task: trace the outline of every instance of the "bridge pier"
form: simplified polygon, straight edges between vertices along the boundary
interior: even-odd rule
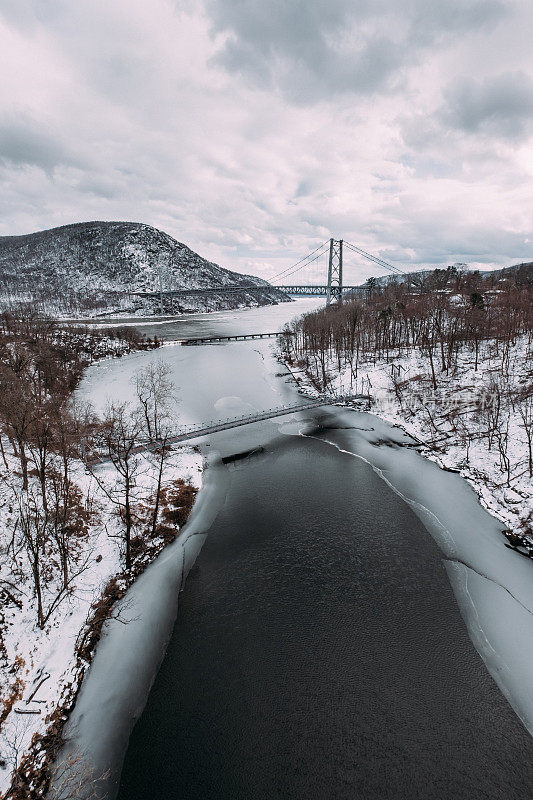
[[[342,294],[343,288],[342,284],[343,278],[343,240],[335,240],[331,237],[330,241],[328,271],[328,283],[326,304],[329,305],[333,299],[342,300]]]

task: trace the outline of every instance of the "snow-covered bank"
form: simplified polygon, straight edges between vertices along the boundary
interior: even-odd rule
[[[114,796],[130,732],[142,711],[168,642],[177,613],[179,591],[200,550],[209,529],[225,499],[229,477],[223,466],[209,466],[204,484],[189,520],[177,539],[150,565],[117,605],[113,615],[107,622],[92,665],[84,681],[73,712],[65,729],[66,742],[56,765],[56,777],[52,785],[52,798],[68,800],[76,782],[83,774],[83,789],[79,798],[92,796],[95,785],[103,790],[107,799]]]
[[[100,486],[79,462],[75,472],[75,480],[81,491],[84,507],[92,517],[85,536],[81,539],[77,561],[80,571],[41,630],[37,623],[31,578],[19,551],[12,557],[18,565],[16,576],[9,567],[17,512],[14,499],[21,478],[17,473],[17,462],[11,453],[6,452],[8,470],[2,474],[0,485],[0,546],[4,556],[0,568],[0,581],[17,584],[11,591],[14,601],[3,606],[0,618],[0,683],[3,701],[3,722],[0,729],[0,796],[9,789],[13,770],[20,766],[34,738],[44,736],[51,727],[56,728],[62,717],[61,708],[69,710],[87,666],[87,653],[80,657],[80,641],[83,633],[91,628],[89,622],[96,603],[113,577],[122,574],[121,541],[121,522],[102,488],[113,480],[111,466],[100,468]],[[167,475],[169,480],[189,479],[194,486],[200,487],[202,463],[200,454],[191,448],[180,448],[170,457]],[[46,748],[34,747],[35,764],[44,763],[47,757]],[[143,479],[149,484],[154,466],[147,461]],[[52,602],[53,596],[44,594],[44,602]]]
[[[458,356],[458,368],[451,373],[438,373],[438,388],[435,392],[431,385],[431,372],[428,358],[413,350],[391,360],[368,359],[359,364],[356,377],[348,365],[339,370],[333,358],[327,361],[328,386],[324,392],[316,389],[309,375],[292,367],[293,374],[303,392],[310,396],[344,396],[358,392],[372,394],[372,411],[386,421],[402,426],[408,433],[424,443],[424,455],[446,468],[459,471],[474,487],[483,505],[500,518],[511,531],[520,536],[531,534],[533,510],[533,496],[528,464],[528,440],[525,424],[529,424],[531,436],[531,409],[528,423],[523,419],[518,402],[513,402],[512,391],[518,398],[531,384],[531,355],[529,339],[525,336],[517,339],[511,347],[506,390],[493,397],[492,376],[496,376],[501,365],[501,358],[494,355],[489,342],[480,347],[478,368],[474,370],[474,363],[470,353],[463,353]],[[495,427],[494,436],[487,437],[487,428]]]
[[[449,576],[472,640],[491,674],[529,731],[533,734],[533,674],[531,667],[533,655],[533,562],[506,546],[501,533],[501,523],[481,507],[473,490],[459,475],[441,469],[437,464],[429,462],[411,446],[416,443],[399,428],[391,426],[372,414],[345,409],[326,414],[324,428],[306,435],[315,435],[339,449],[364,460],[411,506],[442,550]],[[328,416],[332,426],[328,430]]]
[[[345,352],[318,345],[314,351],[291,353],[291,340],[284,341],[282,357],[289,357],[291,371],[301,391],[310,396],[344,397],[359,393],[372,395],[371,415],[348,410],[335,414],[331,431],[317,433],[337,448],[365,460],[416,512],[443,551],[448,575],[473,642],[495,680],[528,730],[533,733],[533,562],[523,554],[533,552],[531,464],[532,409],[531,336],[528,332],[510,337],[505,347],[499,340],[489,337],[460,348],[448,361],[423,347],[391,347],[379,356],[371,348]]]

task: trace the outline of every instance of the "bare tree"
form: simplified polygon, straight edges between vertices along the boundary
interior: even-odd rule
[[[2,426],[12,444],[14,453],[19,458],[22,472],[24,489],[28,490],[28,456],[27,452],[30,428],[34,421],[36,413],[28,382],[23,375],[15,373],[3,364],[0,370],[0,418]]]
[[[152,451],[156,461],[156,481],[151,526],[151,533],[154,538],[156,532],[162,487],[166,462],[171,452],[170,440],[175,428],[172,417],[172,402],[175,392],[175,386],[170,378],[171,370],[169,366],[161,361],[157,361],[138,371],[133,378],[138,402],[138,412],[143,423],[145,432],[149,440],[157,442],[157,449]]]
[[[106,785],[111,773],[107,770],[99,774],[94,768],[87,755],[78,749],[74,751],[67,756],[59,759],[53,768],[51,785],[47,796],[48,800],[73,800],[78,797],[82,800],[102,800],[108,796],[108,789]]]
[[[90,551],[74,553],[74,547],[69,547],[68,556],[75,564],[75,568],[65,575],[61,565],[61,553],[59,546],[58,535],[48,512],[44,510],[40,494],[31,485],[27,491],[16,492],[14,498],[18,508],[18,515],[15,525],[13,550],[15,563],[18,552],[23,554],[29,567],[32,580],[32,588],[37,607],[37,624],[42,629],[70,589],[74,580],[89,568],[91,556]],[[85,536],[87,529],[80,526],[78,518],[74,520],[73,514],[70,518],[70,525],[76,525],[76,537]]]
[[[124,540],[125,563],[126,570],[130,570],[132,565],[131,550],[131,542],[134,519],[134,498],[133,493],[137,478],[140,474],[142,466],[138,450],[140,444],[142,440],[143,424],[140,416],[132,413],[130,407],[125,403],[111,403],[107,408],[101,431],[102,438],[106,453],[117,473],[119,482],[118,491],[110,491],[94,470],[93,474],[96,478],[108,497],[118,507],[120,515],[124,523]]]
[[[14,773],[19,767],[21,754],[23,755],[26,736],[29,724],[28,718],[23,715],[14,714],[9,728],[5,730],[4,737],[7,753],[7,762]]]
[[[522,421],[521,426],[524,429],[526,436],[528,448],[528,464],[529,476],[533,478],[533,394],[527,394],[518,402],[518,411]]]
[[[139,407],[139,411],[142,416],[148,439],[152,441],[161,439],[163,426],[168,422],[170,410],[170,399],[175,388],[170,378],[171,368],[166,364],[159,360],[149,364],[135,374],[133,380]]]
[[[18,504],[18,529],[20,533],[22,551],[29,565],[32,578],[33,590],[37,605],[37,621],[40,628],[44,628],[45,618],[43,596],[45,584],[46,558],[49,541],[49,535],[47,518],[39,500],[32,491],[29,490],[15,496]]]

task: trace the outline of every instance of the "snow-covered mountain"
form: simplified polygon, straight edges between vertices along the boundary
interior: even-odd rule
[[[161,281],[164,289],[185,290],[234,286],[258,286],[261,291],[185,296],[165,300],[165,312],[211,310],[249,305],[262,305],[289,300],[286,295],[259,278],[229,271],[205,259],[167,234],[148,225],[128,222],[87,222],[69,225],[27,235],[0,237],[0,307],[4,308],[16,302],[29,301],[52,314],[88,314],[113,312],[150,314],[159,312],[159,299],[141,298],[132,293],[139,292],[159,291]]]

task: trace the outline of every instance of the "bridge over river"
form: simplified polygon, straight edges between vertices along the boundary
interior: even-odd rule
[[[272,332],[248,334],[240,334],[213,336],[198,338],[189,338],[180,340],[182,345],[187,346],[209,344],[236,341],[242,341],[259,340],[276,337],[284,335],[284,332],[278,332]]]
[[[268,409],[262,412],[256,412],[252,414],[209,423],[205,426],[186,429],[168,440],[170,444],[178,443],[222,431],[278,417],[338,403],[339,399],[326,399]],[[162,444],[156,441],[142,446],[141,450],[158,449]],[[368,395],[359,395],[351,399],[370,400]]]
[[[68,755],[83,752],[95,777],[104,776],[113,795],[124,763],[117,800],[182,797],[190,800],[305,798],[424,800],[532,800],[533,741],[505,699],[528,703],[533,691],[527,641],[533,641],[532,602],[521,603],[531,582],[531,561],[508,549],[500,532],[503,523],[488,515],[463,479],[421,458],[406,435],[375,418],[346,411],[325,400],[306,401],[269,353],[267,341],[225,346],[167,347],[160,352],[179,391],[180,411],[189,428],[176,421],[176,441],[211,442],[215,450],[190,528],[132,586],[123,618],[111,618],[83,684],[67,729]],[[170,340],[281,330],[294,314],[320,307],[317,299],[295,303],[179,318],[147,329]],[[103,415],[108,397],[118,403],[131,401],[134,372],[155,358],[152,350],[90,366],[81,383],[80,396]],[[327,415],[327,425],[303,423]],[[254,452],[236,467],[233,458]],[[183,565],[190,566],[196,564],[184,582]],[[524,704],[521,718],[532,720]],[[458,609],[449,578],[457,591]]]
[[[353,400],[371,402],[371,395],[352,395],[348,398],[338,398],[326,399],[273,408],[247,415],[210,422],[200,426],[186,426],[180,432],[166,440],[166,446],[180,443],[230,429],[240,427],[258,422],[308,410],[341,403],[347,400]],[[159,450],[163,444],[159,439],[151,441],[144,442],[131,450],[132,454]],[[95,455],[90,456],[86,459],[88,463],[109,463],[112,459],[108,456]]]
[[[175,299],[222,295],[260,293],[276,290],[287,296],[298,296],[303,297],[322,296],[326,297],[328,306],[332,300],[342,300],[343,296],[362,288],[360,284],[346,285],[343,275],[345,265],[345,253],[354,254],[393,274],[404,274],[403,270],[379,257],[368,252],[346,240],[329,239],[285,269],[273,276],[272,283],[254,284],[220,284],[216,286],[210,286],[191,288],[179,288],[163,287],[163,274],[159,275],[160,284],[159,289],[128,292],[133,296],[155,299],[159,299],[162,315],[165,298]],[[318,280],[310,277],[309,268],[321,274]],[[327,258],[327,269],[325,273],[320,262]]]

